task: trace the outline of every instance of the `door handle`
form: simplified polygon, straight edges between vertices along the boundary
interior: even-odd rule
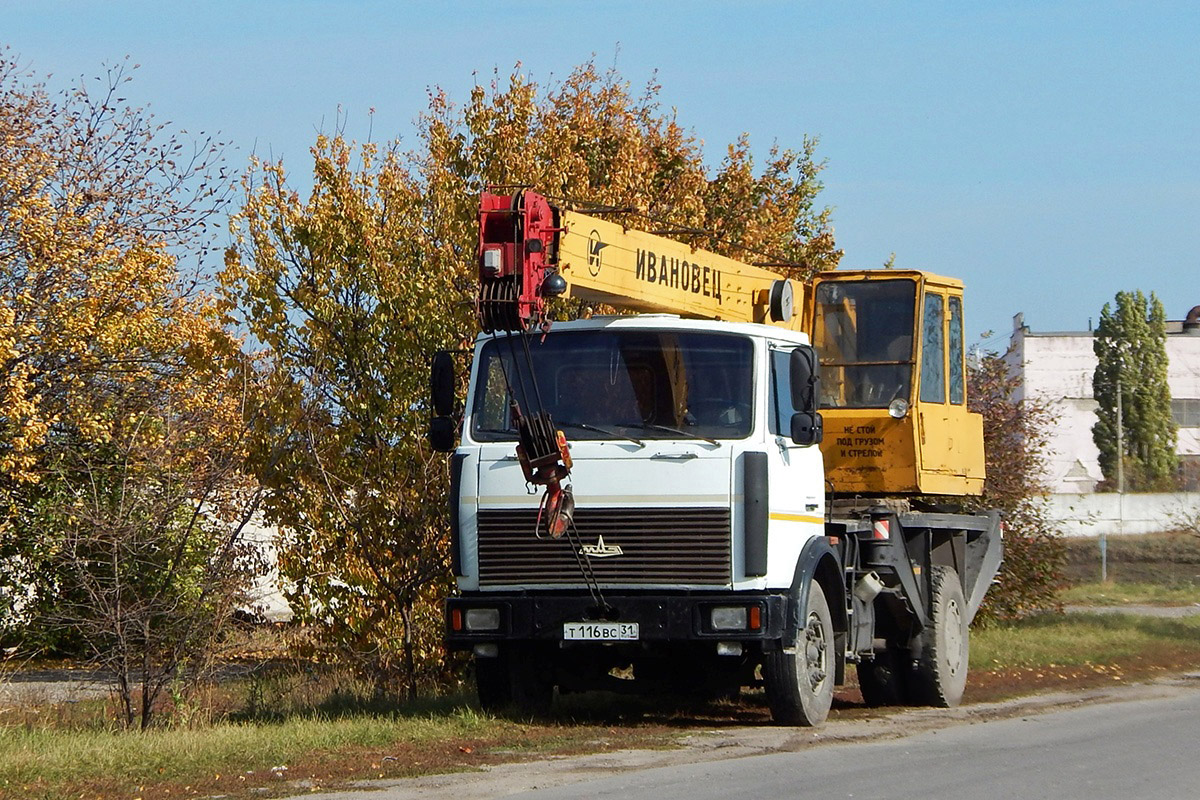
[[[661,460],[684,461],[694,459],[698,457],[697,453],[692,453],[680,453],[676,454],[662,453],[657,453],[649,457],[653,460]]]

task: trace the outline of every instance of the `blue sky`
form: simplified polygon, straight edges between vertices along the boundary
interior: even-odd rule
[[[846,267],[879,266],[894,251],[897,265],[961,277],[967,284],[969,337],[994,330],[991,346],[1002,348],[1016,311],[1037,331],[1084,330],[1119,289],[1156,291],[1174,320],[1200,301],[1200,21],[1200,4],[1139,2],[690,2],[339,2],[122,2],[0,0],[0,37],[25,64],[60,83],[126,56],[141,65],[129,98],[188,131],[217,130],[233,142],[230,160],[239,167],[252,150],[282,158],[294,173],[307,171],[307,146],[344,109],[350,135],[365,138],[367,109],[375,107],[374,137],[412,139],[412,122],[425,106],[427,88],[438,84],[458,99],[497,68],[506,74],[518,60],[540,84],[559,78],[593,54],[639,87],[657,70],[663,102],[705,141],[711,162],[720,161],[725,145],[745,130],[759,153],[771,145],[798,146],[804,134],[820,136],[826,192]]]

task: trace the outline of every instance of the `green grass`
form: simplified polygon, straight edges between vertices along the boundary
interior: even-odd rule
[[[1008,625],[996,625],[971,632],[970,667],[974,670],[1001,669],[1019,667],[1067,666],[1091,664],[1109,664],[1155,652],[1194,652],[1200,657],[1200,616],[1175,619],[1118,614],[1073,613],[1064,615],[1042,615]]]
[[[1060,593],[1060,599],[1066,605],[1114,606],[1129,605],[1180,606],[1189,606],[1200,603],[1200,585],[1186,584],[1169,584],[1138,582],[1114,582],[1102,583],[1097,581],[1069,586]]]
[[[539,753],[593,751],[624,744],[654,746],[671,740],[660,725],[624,726],[620,736],[611,735],[609,720],[575,720],[569,711],[545,723],[482,714],[465,695],[408,701],[379,696],[346,676],[278,673],[233,681],[207,696],[208,709],[185,726],[161,716],[161,724],[147,731],[119,732],[112,721],[111,708],[103,701],[0,710],[0,799],[29,797],[44,800],[91,797],[164,796],[271,796],[281,791],[293,794],[305,790],[290,781],[315,779],[320,786],[338,787],[359,779],[413,775],[474,768],[478,763],[518,759]]]
[[[32,783],[39,778],[48,783],[64,783],[100,777],[131,784],[148,780],[181,781],[231,772],[269,774],[272,767],[286,765],[314,753],[363,748],[377,748],[398,742],[415,743],[482,738],[516,732],[512,723],[495,720],[464,707],[449,713],[420,717],[302,718],[270,723],[221,723],[198,729],[162,729],[116,735],[101,730],[7,729],[0,736],[0,787]]]

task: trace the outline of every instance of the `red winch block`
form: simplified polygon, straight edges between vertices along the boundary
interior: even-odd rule
[[[519,191],[511,195],[501,195],[486,191],[481,196],[478,253],[479,287],[477,311],[481,327],[485,332],[530,330],[545,324],[545,299],[544,284],[548,270],[552,271],[556,260],[557,212],[544,196],[530,191]]]

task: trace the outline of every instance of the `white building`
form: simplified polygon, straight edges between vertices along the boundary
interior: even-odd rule
[[[1011,371],[1022,378],[1020,397],[1039,397],[1046,401],[1058,418],[1052,434],[1046,480],[1054,494],[1081,494],[1093,492],[1102,475],[1092,434],[1097,405],[1092,393],[1092,380],[1097,361],[1093,351],[1093,332],[1033,332],[1025,325],[1022,313],[1014,316],[1014,327],[1005,359]],[[1178,451],[1192,485],[1185,487],[1192,490],[1200,488],[1195,483],[1200,477],[1200,305],[1188,313],[1187,320],[1167,322],[1168,381],[1172,399],[1172,411],[1178,427]]]

